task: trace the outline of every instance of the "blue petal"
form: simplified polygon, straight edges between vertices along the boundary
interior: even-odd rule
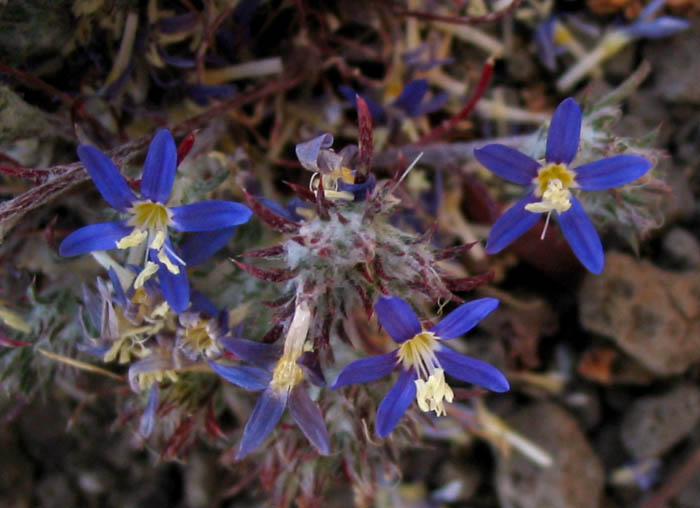
[[[441,92],[433,95],[431,98],[420,103],[419,105],[408,112],[410,116],[419,116],[437,111],[441,109],[449,99],[449,94],[445,92]]]
[[[430,330],[434,333],[441,339],[449,339],[463,335],[473,328],[495,309],[499,304],[499,300],[492,298],[482,298],[461,305],[449,314]]]
[[[667,0],[653,0],[648,4],[647,4],[637,17],[637,21],[645,21],[653,15],[658,11],[665,6]]]
[[[533,179],[537,176],[537,172],[540,167],[539,163],[517,150],[507,146],[498,144],[491,144],[474,150],[474,157],[490,171],[507,180],[518,184],[525,185],[531,184]]]
[[[78,155],[81,161],[90,175],[96,187],[105,200],[114,208],[120,211],[124,211],[131,206],[132,203],[136,198],[117,168],[113,163],[105,154],[95,147],[88,145],[80,145],[77,150]]]
[[[182,258],[188,266],[192,266],[200,264],[204,262],[215,253],[217,252],[227,244],[236,231],[236,226],[212,231],[196,232],[189,236],[180,247],[182,254]]]
[[[643,157],[635,155],[617,155],[578,167],[574,170],[576,173],[576,181],[581,188],[585,190],[603,190],[619,186],[630,182],[644,175],[651,167],[651,163]]]
[[[221,377],[227,381],[240,387],[250,390],[264,390],[270,382],[272,375],[267,371],[256,367],[248,366],[236,366],[222,365],[209,360],[210,367]]]
[[[240,460],[258,447],[277,424],[283,413],[287,403],[289,392],[285,390],[280,392],[268,387],[260,396],[256,404],[244,429],[243,434],[236,459]]]
[[[487,389],[496,392],[503,392],[508,391],[510,387],[508,382],[504,375],[496,368],[485,362],[459,354],[442,343],[439,349],[435,353],[442,367],[448,375],[455,378]]]
[[[68,235],[61,243],[59,247],[59,255],[66,257],[70,257],[94,251],[105,250],[115,248],[118,241],[132,232],[133,228],[125,225],[121,222],[108,222],[89,225],[79,229]]]
[[[639,22],[623,28],[620,30],[632,36],[649,38],[654,39],[667,37],[673,35],[690,27],[690,22],[684,19],[668,16],[662,16],[648,22]]]
[[[110,266],[108,270],[108,275],[112,284],[115,293],[114,300],[117,304],[123,307],[127,305],[127,300],[126,295],[116,272],[114,268]]]
[[[265,369],[272,370],[281,356],[283,350],[279,345],[275,345],[238,338],[227,337],[219,340],[226,350],[232,353],[242,360]]]
[[[529,193],[508,210],[492,225],[485,249],[488,253],[493,254],[497,253],[509,245],[533,226],[540,219],[539,215],[525,210],[526,205],[538,200],[533,193]]]
[[[556,53],[554,39],[554,33],[556,18],[550,17],[539,24],[535,34],[535,43],[538,56],[545,67],[552,72],[556,70]]]
[[[247,222],[252,215],[252,211],[247,207],[239,203],[228,201],[202,201],[169,209],[173,212],[173,225],[177,230],[185,232],[200,231],[209,231],[229,228]]]
[[[567,98],[559,104],[554,113],[549,128],[546,149],[546,161],[550,163],[570,163],[576,155],[578,149],[581,125],[581,112],[577,103],[571,98]]]
[[[157,132],[150,144],[144,165],[141,184],[141,193],[145,198],[162,203],[166,203],[169,197],[175,175],[177,164],[177,152],[174,140],[168,130],[164,129]]]
[[[423,330],[422,329],[419,321],[409,304],[400,298],[389,296],[381,296],[374,307],[381,325],[398,344],[412,338]]]
[[[310,398],[303,387],[297,386],[292,391],[288,403],[290,414],[306,437],[321,455],[329,455],[330,451],[330,440],[323,416],[318,406]]]
[[[267,208],[276,214],[290,221],[295,222],[299,222],[299,216],[293,213],[289,208],[285,207],[273,200],[268,198],[255,196],[255,199],[261,203]]]
[[[564,213],[559,214],[558,218],[561,230],[579,261],[591,272],[597,274],[602,271],[604,264],[604,255],[602,245],[598,234],[583,208],[581,204],[576,198],[572,197],[572,207]]]
[[[387,375],[395,369],[397,365],[397,359],[396,350],[390,353],[363,358],[353,362],[348,365],[341,371],[332,387],[334,389],[348,385],[369,382],[376,380]]]
[[[406,84],[398,98],[394,101],[393,105],[397,107],[405,110],[408,112],[413,111],[421,102],[428,89],[428,82],[424,79],[416,79],[418,80],[413,80]]]
[[[342,85],[339,86],[339,90],[346,100],[347,100],[356,107],[356,95],[358,95],[365,100],[371,115],[372,119],[375,123],[383,123],[386,119],[386,113],[384,107],[366,96],[357,92],[353,88]]]
[[[416,387],[415,383],[416,375],[413,370],[402,370],[396,382],[391,389],[380,403],[377,411],[375,427],[377,434],[381,437],[385,437],[391,433],[416,396]]]
[[[176,263],[172,260],[180,269],[178,274],[174,274],[156,258],[152,255],[152,260],[160,265],[157,273],[160,287],[164,298],[175,313],[183,312],[189,306],[190,290],[189,282],[186,273],[185,267]]]
[[[372,193],[376,184],[376,178],[371,172],[366,181],[359,184],[350,184],[339,181],[338,184],[338,190],[352,193],[355,201],[363,201]]]
[[[307,170],[316,172],[320,170],[318,163],[318,158],[322,149],[329,149],[333,144],[333,136],[327,132],[308,141],[295,145],[295,152],[298,159],[302,166]]]
[[[154,383],[149,390],[149,395],[146,407],[140,419],[139,428],[139,432],[142,436],[147,437],[151,434],[154,426],[157,407],[158,407],[159,391],[158,383]]]
[[[190,293],[191,310],[205,313],[213,318],[219,315],[219,309],[215,306],[213,302],[202,293],[196,290],[192,290]]]

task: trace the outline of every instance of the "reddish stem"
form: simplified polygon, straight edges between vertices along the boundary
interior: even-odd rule
[[[473,111],[476,105],[487,89],[492,76],[495,63],[494,58],[489,58],[483,66],[480,79],[468,102],[461,111],[435,128],[418,141],[418,145],[428,144],[444,136]]]
[[[47,169],[35,169],[19,167],[10,167],[0,163],[0,173],[20,178],[24,178],[39,182],[45,179],[50,173]]]
[[[74,100],[71,96],[59,90],[40,79],[29,74],[9,66],[0,63],[0,73],[11,75],[27,86],[34,89],[42,91],[49,95],[56,97],[67,106],[72,108]]]

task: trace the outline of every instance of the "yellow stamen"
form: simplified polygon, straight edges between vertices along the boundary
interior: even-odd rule
[[[172,215],[172,211],[162,204],[148,200],[133,203],[129,211],[132,215],[128,222],[132,226],[153,231],[164,230],[170,223]]]
[[[179,380],[176,371],[169,369],[165,370],[158,370],[146,373],[138,374],[138,382],[140,390],[145,390],[151,387],[155,383],[161,383],[166,378],[175,384]]]
[[[342,167],[340,171],[340,179],[345,183],[350,184],[354,184],[355,182],[355,177],[353,173],[352,174],[352,170],[346,167]]]
[[[538,198],[542,197],[548,188],[551,181],[555,179],[559,181],[563,189],[574,188],[577,186],[575,180],[576,175],[575,171],[568,169],[565,164],[551,163],[547,165],[539,168],[537,176],[532,181],[535,186],[535,194]]]
[[[157,232],[153,240],[150,245],[150,248],[154,250],[160,250],[163,245],[166,237],[165,232],[161,230]]]
[[[139,229],[135,228],[130,234],[122,238],[116,242],[116,247],[120,249],[125,249],[136,246],[142,243],[147,237],[147,232]]]
[[[290,390],[302,381],[304,375],[303,371],[296,362],[296,358],[289,355],[285,354],[279,360],[273,372],[273,377],[270,385],[279,392]]]
[[[303,380],[304,373],[297,363],[297,361],[306,350],[306,337],[311,324],[311,310],[306,302],[298,295],[298,301],[295,309],[295,313],[285,338],[284,350],[282,356],[275,366],[270,386],[278,392],[290,391]]]
[[[169,272],[176,275],[180,273],[179,267],[171,262],[167,254],[164,250],[160,250],[157,255],[158,260],[165,265]]]
[[[533,213],[547,213],[553,211],[560,213],[567,211],[571,206],[571,194],[569,190],[564,187],[561,181],[557,179],[549,180],[547,188],[543,194],[541,202],[526,204],[525,209]]]
[[[438,417],[445,414],[444,401],[452,402],[454,395],[452,390],[445,380],[444,373],[436,356],[435,351],[439,345],[438,340],[434,333],[423,331],[399,346],[398,353],[399,362],[407,369],[414,369],[420,379],[414,381],[417,389],[416,400],[420,409],[425,412],[434,411]]]
[[[211,321],[207,319],[199,319],[191,326],[187,326],[180,337],[179,347],[188,349],[208,357],[218,354],[220,351],[218,344],[212,334],[211,325]]]
[[[150,261],[147,261],[145,266],[143,270],[139,273],[134,282],[134,289],[141,289],[146,281],[151,277],[158,271],[159,267],[157,264]]]
[[[437,417],[446,414],[443,401],[444,399],[449,403],[453,402],[454,393],[445,380],[443,368],[437,368],[428,378],[427,382],[422,379],[415,380],[417,391],[416,398],[420,409],[425,412],[431,411],[435,411]]]

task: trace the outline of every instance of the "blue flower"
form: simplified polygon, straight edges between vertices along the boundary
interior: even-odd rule
[[[478,299],[460,306],[448,315],[439,323],[428,330],[423,330],[417,317],[407,302],[397,297],[382,296],[375,307],[380,324],[400,346],[389,353],[358,360],[344,367],[332,388],[377,380],[398,369],[400,373],[397,381],[379,405],[376,418],[376,431],[379,436],[384,437],[391,433],[415,397],[421,411],[434,411],[438,416],[445,414],[444,401],[452,402],[453,392],[445,380],[445,373],[460,380],[484,387],[495,392],[506,392],[510,387],[503,374],[496,368],[482,361],[459,354],[444,344],[444,341],[460,336],[472,329],[498,306],[498,300],[491,298]]]
[[[392,109],[401,111],[405,115],[409,117],[415,117],[434,112],[442,108],[447,101],[449,97],[447,93],[440,93],[435,95],[431,98],[424,100],[429,88],[427,80],[423,79],[416,79],[407,83],[395,100],[385,106],[374,101],[363,94],[358,94],[364,99],[367,104],[374,122],[379,123],[385,123],[390,115]],[[357,92],[352,88],[345,86],[340,86],[339,90],[346,100],[356,106],[356,98]]]
[[[502,250],[532,227],[539,220],[539,214],[546,213],[548,222],[552,211],[556,212],[561,230],[580,262],[593,273],[601,273],[604,263],[604,255],[599,236],[583,208],[570,189],[603,190],[623,185],[644,175],[651,167],[650,162],[639,155],[617,155],[574,168],[568,168],[578,150],[581,122],[581,113],[578,104],[571,98],[567,98],[559,105],[553,115],[547,139],[545,161],[541,164],[513,148],[497,144],[491,144],[474,151],[476,159],[492,172],[512,182],[528,186],[529,192],[497,220],[492,227],[485,250],[492,255]]]
[[[296,358],[284,351],[280,346],[250,341],[239,338],[224,338],[219,341],[230,353],[255,366],[231,366],[213,362],[208,362],[218,375],[237,386],[252,390],[263,390],[245,426],[236,459],[241,459],[256,449],[274,428],[287,407],[293,419],[309,441],[321,455],[328,455],[330,451],[330,440],[323,416],[317,404],[312,401],[302,383],[306,374],[313,380],[319,380],[304,364],[304,355]]]
[[[655,0],[651,2],[642,10],[634,23],[621,27],[620,30],[630,36],[648,38],[654,39],[667,37],[689,28],[690,22],[684,19],[670,16],[661,16],[655,19],[651,19],[654,14],[658,11],[666,4],[666,0]]]
[[[170,227],[183,232],[206,232],[206,242],[203,237],[193,243],[201,249],[198,253],[188,246],[188,255],[200,262],[223,245],[233,232],[232,227],[246,222],[252,213],[247,207],[238,203],[225,201],[204,201],[176,207],[167,205],[174,179],[177,165],[177,152],[174,141],[169,131],[161,129],[152,140],[145,161],[141,183],[141,199],[134,195],[114,164],[105,154],[93,146],[79,145],[77,152],[102,197],[114,208],[128,216],[124,220],[90,225],[73,232],[64,239],[59,248],[60,255],[69,257],[94,251],[116,248],[123,249],[139,246],[145,243],[148,247],[146,263],[136,285],[141,285],[145,279],[157,273],[164,297],[175,312],[182,312],[189,303],[189,285],[185,272],[186,260],[176,252],[167,234]]]
[[[376,183],[376,179],[372,173],[362,182],[356,183],[356,171],[350,169],[352,159],[356,154],[354,147],[347,147],[337,153],[332,148],[334,138],[331,134],[325,133],[305,142],[296,145],[295,150],[302,167],[319,175],[324,187],[324,194],[327,199],[335,201],[364,201],[373,191]],[[312,176],[311,188],[314,192],[319,188],[317,183]]]

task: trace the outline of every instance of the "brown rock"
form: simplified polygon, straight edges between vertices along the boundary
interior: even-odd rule
[[[690,385],[682,385],[661,396],[652,396],[640,398],[635,402],[623,421],[621,429],[622,441],[629,453],[639,460],[658,457],[667,451],[690,433],[700,420],[700,389]]]
[[[621,253],[610,253],[606,258],[606,267],[601,275],[587,275],[579,294],[579,307],[581,322],[585,329],[608,337],[615,341],[620,348],[656,374],[666,376],[684,372],[688,367],[700,360],[700,272],[673,273],[662,270],[645,261],[640,261]]]
[[[579,508],[594,508],[599,506],[604,484],[604,473],[599,460],[590,447],[576,421],[564,410],[552,403],[539,403],[519,411],[506,422],[524,436],[547,451],[553,459],[553,464],[547,468],[536,465],[516,451],[509,457],[499,459],[497,474],[497,486],[500,505],[518,508],[553,508],[558,507]]]

